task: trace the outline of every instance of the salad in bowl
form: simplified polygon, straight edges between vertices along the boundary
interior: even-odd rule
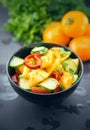
[[[58,102],[59,100],[59,103],[67,97],[72,94],[79,84],[82,78],[83,72],[83,64],[81,60],[78,55],[77,55],[73,52],[67,47],[59,44],[51,43],[46,43],[43,42],[39,43],[34,43],[29,46],[25,47],[23,47],[13,54],[9,59],[6,66],[6,70],[9,81],[11,85],[19,95],[23,97],[25,99],[35,103],[45,104],[49,104]]]
[[[65,90],[71,87],[77,80],[79,76],[78,73],[79,59],[77,58],[71,58],[71,53],[70,51],[66,51],[63,47],[54,47],[48,48],[44,46],[38,46],[40,47],[35,47],[30,50],[30,54],[29,54],[23,58],[16,56],[14,56],[10,62],[10,67],[14,68],[15,70],[15,74],[11,76],[12,80],[21,88],[25,90],[30,91],[37,93],[54,93]]]

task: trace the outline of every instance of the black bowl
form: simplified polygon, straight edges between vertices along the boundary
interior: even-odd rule
[[[12,55],[7,64],[6,69],[7,74],[9,81],[11,85],[17,93],[25,99],[34,103],[46,104],[50,104],[54,103],[53,104],[58,102],[60,103],[66,98],[70,95],[72,94],[79,84],[83,74],[83,64],[80,58],[73,52],[68,48],[65,46],[59,44],[49,43],[45,43],[41,42],[43,43],[34,43],[27,47],[24,47],[22,48]],[[10,62],[13,57],[14,56],[18,56],[22,58],[26,57],[30,52],[30,51],[33,47],[37,47],[35,46],[45,46],[49,48],[57,46],[58,47],[63,47],[65,50],[70,51],[72,52],[71,57],[74,58],[78,58],[79,60],[79,78],[69,89],[55,93],[43,94],[38,94],[28,91],[26,91],[22,89],[16,84],[12,81],[11,76],[15,73],[13,68],[10,68],[9,66]]]

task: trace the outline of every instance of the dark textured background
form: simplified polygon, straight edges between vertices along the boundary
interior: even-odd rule
[[[4,9],[0,4],[0,130],[90,130],[90,61],[84,63],[84,74],[80,84],[79,85],[75,92],[61,104],[58,104],[54,106],[48,106],[50,107],[44,106],[40,106],[36,104],[31,103],[25,100],[16,94],[16,93],[11,87],[9,83],[6,75],[6,71],[5,69],[7,61],[11,54],[12,54],[18,49],[22,47],[23,46],[19,43],[15,43],[12,39],[12,35],[8,32],[2,30],[2,26],[4,25],[8,18],[8,14],[7,9]]]

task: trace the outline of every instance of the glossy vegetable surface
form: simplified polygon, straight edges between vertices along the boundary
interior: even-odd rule
[[[70,39],[70,37],[69,37],[63,32],[62,27],[60,22],[53,22],[47,26],[43,32],[43,40],[46,42],[50,42],[59,43],[63,45],[67,45],[69,43]]]
[[[25,58],[23,58],[24,62],[21,66],[17,66],[17,67],[13,69],[15,69],[15,73],[12,77],[13,82],[14,82],[19,85],[20,88],[26,90],[26,91],[30,91],[36,93],[43,93],[41,94],[50,93],[54,93],[65,90],[69,88],[77,81],[79,77],[78,73],[79,59],[77,58],[71,58],[71,53],[70,51],[66,51],[64,48],[60,47],[56,47],[48,48],[47,52],[43,55],[40,55],[39,51],[41,51],[39,46],[37,48],[38,52],[36,52],[32,54],[31,53],[34,48],[31,49],[29,55],[25,56]],[[35,58],[35,56],[38,56],[39,59]],[[9,62],[11,63],[13,59],[12,57],[12,60]],[[39,55],[39,56],[37,55],[38,53]],[[39,66],[39,67],[36,66],[40,65]],[[39,60],[40,62],[37,61]],[[41,47],[42,48],[42,45]]]
[[[72,40],[71,41],[69,45],[69,48],[73,51],[79,55],[83,62],[84,61],[90,60],[90,37],[88,36],[81,36],[83,37],[79,37]]]
[[[85,32],[84,36],[89,36],[90,38],[90,24],[89,22],[88,27],[86,33]]]
[[[40,55],[40,53],[33,53],[35,54],[31,54],[29,55],[25,58],[24,63],[28,68],[33,69],[39,69],[40,68],[42,63]],[[32,62],[32,60],[33,60],[33,61]]]
[[[74,37],[73,38],[81,36],[87,31],[89,20],[87,16],[87,15],[80,11],[76,10],[74,10],[67,12],[62,18],[61,22],[62,26],[62,28],[65,34],[70,37]]]

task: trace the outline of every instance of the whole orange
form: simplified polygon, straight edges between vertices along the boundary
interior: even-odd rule
[[[73,51],[78,55],[79,55],[83,62],[84,61],[90,60],[90,37],[88,36],[83,36],[81,37],[75,38],[71,40],[69,44],[69,48]]]
[[[87,16],[82,12],[81,11],[73,10],[74,11],[70,11],[65,14],[62,18],[61,22],[62,26],[62,28],[65,34],[68,35],[68,36],[73,38],[78,37],[82,35],[86,32],[88,26],[89,20]]]
[[[62,27],[60,22],[53,22],[47,26],[43,32],[43,36],[41,37],[43,37],[43,41],[48,42],[59,43],[63,45],[67,45],[69,43],[70,39],[70,37],[69,37],[63,32]]]

